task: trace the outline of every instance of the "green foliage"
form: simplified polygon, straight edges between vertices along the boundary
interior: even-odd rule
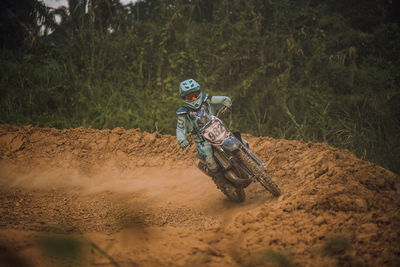
[[[386,1],[369,1],[361,3],[355,1],[233,0],[229,1],[189,0],[140,1],[124,6],[117,0],[69,0],[69,7],[53,10],[44,8],[38,1],[22,10],[20,14],[36,14],[36,19],[25,20],[26,29],[11,12],[2,17],[2,34],[11,32],[6,26],[17,28],[14,40],[25,40],[25,44],[3,45],[0,54],[0,123],[31,124],[43,126],[65,127],[90,126],[96,128],[112,128],[118,126],[174,134],[176,122],[175,110],[181,105],[178,95],[179,82],[188,78],[195,78],[205,91],[213,95],[229,95],[233,100],[233,109],[227,123],[234,129],[258,135],[266,135],[279,138],[326,142],[335,146],[349,149],[362,158],[376,162],[399,173],[400,159],[400,34],[395,5]],[[50,20],[55,16],[62,20],[58,23]],[[40,33],[39,27],[53,30]]]

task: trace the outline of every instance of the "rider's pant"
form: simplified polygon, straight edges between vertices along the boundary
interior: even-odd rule
[[[203,141],[201,142],[196,142],[196,147],[198,151],[198,152],[205,162],[206,162],[207,166],[211,172],[217,172],[218,170],[218,166],[215,160],[211,143],[207,141]]]

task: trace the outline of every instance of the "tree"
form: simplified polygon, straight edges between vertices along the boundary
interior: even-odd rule
[[[18,1],[8,0],[0,1],[0,46],[3,48],[13,49],[14,50],[22,48],[24,44],[33,45],[42,31],[47,32],[50,28],[54,27],[54,19],[50,12],[50,8],[45,6],[40,0],[24,0]]]

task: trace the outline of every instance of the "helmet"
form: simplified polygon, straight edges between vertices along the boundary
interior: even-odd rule
[[[200,86],[196,81],[192,79],[188,79],[180,83],[179,91],[180,95],[184,102],[186,107],[197,110],[201,106],[202,102],[202,93],[200,87]]]

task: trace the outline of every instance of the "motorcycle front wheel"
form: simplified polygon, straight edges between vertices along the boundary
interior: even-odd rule
[[[259,165],[249,156],[243,151],[239,150],[237,155],[241,162],[255,175],[258,182],[275,197],[281,196],[281,192],[279,188],[266,173],[266,171]]]
[[[264,176],[256,178],[259,183],[266,189],[275,197],[277,197],[281,195],[281,192],[279,188],[272,180],[268,175],[264,175]]]

